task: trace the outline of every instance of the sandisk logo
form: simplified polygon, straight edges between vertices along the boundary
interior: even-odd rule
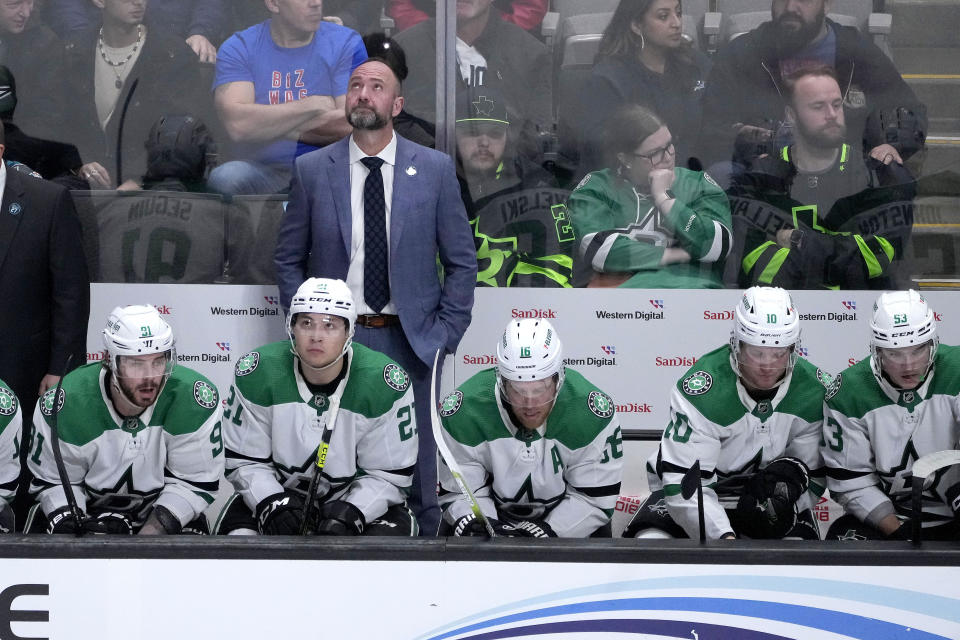
[[[489,354],[476,356],[472,355],[464,354],[462,358],[463,364],[492,366],[497,364],[498,360],[496,355]]]
[[[615,404],[616,410],[619,413],[650,413],[653,411],[652,406],[647,403],[630,402],[622,404]]]
[[[697,362],[697,358],[689,356],[681,356],[667,357],[657,356],[655,359],[655,365],[658,367],[691,367]]]
[[[941,322],[943,320],[943,316],[942,313],[936,312],[934,312],[933,315],[935,319],[937,322]]]
[[[734,320],[734,312],[731,310],[717,311],[703,310],[703,320]]]
[[[514,308],[511,312],[512,318],[527,319],[554,319],[557,317],[555,309],[518,309]]]

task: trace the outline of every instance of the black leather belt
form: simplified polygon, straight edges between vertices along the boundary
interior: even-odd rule
[[[367,328],[382,328],[401,324],[399,316],[386,314],[363,314],[357,316],[357,325]]]

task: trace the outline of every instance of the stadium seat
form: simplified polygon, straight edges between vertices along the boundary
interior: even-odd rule
[[[224,205],[220,195],[159,191],[118,192],[114,191],[73,191],[72,195],[82,224],[85,248],[90,250],[91,280],[101,282],[172,283],[197,284],[218,282],[222,279],[224,264]]]
[[[542,22],[541,32],[549,46],[559,41],[556,37],[558,31],[567,18],[588,14],[613,13],[619,4],[619,0],[552,0],[550,10],[545,16]]]

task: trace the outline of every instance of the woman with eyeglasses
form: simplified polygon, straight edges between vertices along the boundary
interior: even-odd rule
[[[699,132],[703,91],[711,63],[707,56],[692,46],[682,31],[682,9],[680,0],[621,0],[602,36],[594,66],[582,92],[576,126],[581,127],[580,166],[585,170],[599,165],[603,160],[602,135],[604,123],[618,108],[628,104],[637,104],[645,106],[664,117],[670,130],[680,138],[677,142],[677,164],[694,169],[702,169],[693,147]]]
[[[648,109],[635,105],[620,108],[607,123],[604,134],[607,149],[614,161],[610,167],[589,173],[571,194],[567,204],[576,239],[574,262],[574,286],[617,286],[647,288],[721,288],[724,262],[731,248],[731,216],[726,195],[708,174],[675,166],[676,142],[664,121]]]

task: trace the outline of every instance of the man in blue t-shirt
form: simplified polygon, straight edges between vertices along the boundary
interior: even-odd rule
[[[270,19],[234,34],[220,48],[217,58],[214,97],[218,113],[235,146],[233,160],[218,167],[211,173],[208,184],[211,190],[230,195],[285,192],[288,188],[292,164],[295,157],[348,135],[352,129],[345,119],[344,108],[347,83],[351,73],[367,57],[362,40],[356,32],[323,20],[320,0],[267,0],[266,6],[273,15]]]

